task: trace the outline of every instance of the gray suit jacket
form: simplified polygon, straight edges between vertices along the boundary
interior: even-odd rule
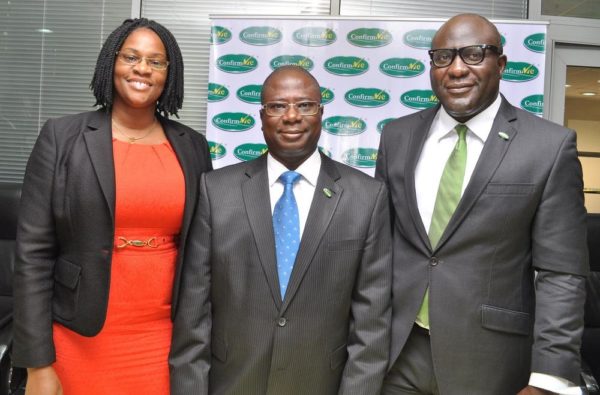
[[[48,120],[42,129],[28,162],[23,186],[17,237],[17,257],[14,276],[14,336],[13,361],[17,366],[32,367],[48,365],[54,361],[55,355],[52,334],[52,322],[56,321],[82,335],[94,336],[101,330],[106,317],[114,234],[115,184],[110,114],[100,110]],[[200,174],[212,168],[206,138],[176,121],[160,118],[161,123],[178,159],[184,175],[186,189],[185,208],[180,240],[185,240],[196,200]],[[177,303],[176,296],[181,274],[182,246],[180,248],[173,303]]]
[[[179,305],[176,313],[171,358],[171,394],[285,395],[378,394],[388,362],[391,272],[391,241],[387,192],[383,184],[351,168],[323,156],[319,178],[285,299],[281,300],[277,273],[266,161],[266,155],[253,161],[226,167],[207,174],[202,178],[199,204],[193,223],[184,263],[184,273]],[[329,199],[322,191],[328,187],[333,193]]]
[[[581,167],[577,157],[575,133],[513,107],[504,99],[466,190],[437,247],[432,249],[418,210],[415,189],[415,167],[438,107],[413,114],[390,122],[383,131],[377,165],[377,177],[385,181],[390,191],[393,228],[393,304],[391,362],[396,360],[408,338],[428,285],[430,290],[429,308],[433,362],[441,394],[472,394],[499,395],[514,394],[526,385],[531,371],[562,377],[578,383],[579,351],[585,290],[584,277],[588,271]],[[507,133],[508,140],[501,138],[499,132]]]

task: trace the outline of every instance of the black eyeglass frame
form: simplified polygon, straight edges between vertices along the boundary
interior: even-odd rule
[[[457,53],[463,62],[468,65],[477,65],[482,63],[485,59],[487,50],[489,49],[496,53],[499,56],[503,54],[502,48],[495,45],[485,44],[478,44],[474,45],[471,45],[459,48],[446,48],[432,49],[428,51],[431,61],[434,66],[438,68],[442,68],[449,67],[455,60]],[[463,51],[469,48],[475,48],[479,48],[483,50],[483,55],[480,61],[474,63],[465,59],[463,56]],[[449,63],[446,65],[441,66],[437,65],[434,59],[434,54],[439,51],[452,51],[452,57]]]

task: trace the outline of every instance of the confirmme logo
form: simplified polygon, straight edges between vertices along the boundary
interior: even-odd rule
[[[546,37],[545,33],[537,33],[529,36],[524,39],[523,44],[526,48],[534,52],[543,53],[545,52],[546,42]]]
[[[425,49],[430,49],[431,45],[432,39],[436,32],[436,30],[432,29],[418,29],[407,32],[403,37],[404,44],[414,48]]]
[[[360,28],[350,31],[347,35],[347,40],[353,45],[360,47],[372,48],[381,47],[386,45],[390,43],[393,39],[391,33],[385,30],[377,28]]]
[[[306,27],[294,31],[292,37],[293,41],[301,45],[312,47],[316,47],[329,45],[335,42],[337,38],[336,33],[331,29],[323,27]]]
[[[382,133],[383,129],[387,123],[388,123],[396,119],[397,118],[387,118],[382,120],[377,124],[376,129],[378,133]]]
[[[346,102],[352,105],[360,107],[379,107],[389,103],[390,97],[388,93],[381,89],[375,88],[355,88],[346,92],[344,97]]]
[[[260,156],[268,151],[266,144],[258,143],[247,143],[237,146],[234,150],[234,156],[238,159],[242,161],[246,161],[254,159]]]
[[[338,56],[326,60],[324,64],[325,70],[333,74],[337,75],[346,76],[350,76],[359,75],[364,73],[368,70],[369,66],[368,62],[362,58],[354,56]]]
[[[212,160],[216,160],[221,158],[225,156],[226,155],[226,151],[225,147],[221,144],[216,142],[210,141],[208,141],[209,150],[210,154]]]
[[[438,99],[432,90],[411,90],[401,94],[400,99],[401,103],[410,108],[415,109],[425,109],[430,108],[438,104]]]
[[[275,28],[267,26],[252,26],[254,27],[249,27],[243,30],[239,33],[239,37],[241,41],[251,45],[262,46],[271,45],[280,42],[282,38],[282,34],[281,31]]]
[[[208,102],[216,102],[221,101],[225,99],[229,96],[229,90],[224,86],[220,84],[212,83],[209,82],[208,87],[208,99],[207,97]]]
[[[298,55],[282,55],[272,59],[270,63],[271,68],[274,70],[284,66],[292,65],[301,67],[308,71],[310,71],[314,66],[314,62],[309,58],[304,56]]]
[[[237,96],[239,100],[249,103],[254,104],[260,104],[261,98],[262,85],[246,85],[241,87],[237,91]]]
[[[423,74],[426,68],[424,63],[416,59],[410,58],[391,58],[383,61],[379,66],[380,71],[388,76],[406,78],[415,77],[421,74]]]
[[[224,27],[220,26],[214,26],[211,28],[210,43],[216,45],[223,44],[231,40],[232,36],[231,31]]]
[[[343,162],[347,164],[355,167],[364,168],[372,168],[376,166],[377,157],[378,153],[377,149],[371,148],[353,148],[349,149],[342,153],[341,158]]]
[[[335,97],[334,93],[328,88],[324,87],[320,87],[321,95],[321,103],[323,104],[327,104],[333,101]]]
[[[240,132],[248,130],[252,128],[255,124],[254,118],[250,115],[245,113],[235,112],[226,112],[215,115],[212,119],[212,124],[216,127],[222,130],[232,132]]]
[[[350,136],[360,134],[366,130],[367,126],[365,122],[361,119],[356,117],[350,116],[332,116],[322,121],[322,127],[324,131],[331,134],[341,136]]]
[[[249,55],[245,54],[229,54],[219,57],[216,62],[216,65],[219,70],[229,73],[233,73],[235,74],[242,73],[246,73],[254,70],[258,67],[258,63],[257,59]]]
[[[512,62],[508,61],[501,79],[512,82],[523,82],[532,80],[536,78],[539,74],[539,70],[533,65],[529,63],[523,62]]]
[[[541,94],[531,95],[526,97],[521,101],[520,106],[524,109],[532,113],[537,114],[542,114],[544,107],[544,96]]]

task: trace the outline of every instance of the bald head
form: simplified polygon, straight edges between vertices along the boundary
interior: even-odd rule
[[[287,65],[279,68],[273,71],[264,81],[261,93],[261,103],[264,104],[265,90],[269,89],[274,82],[284,76],[301,76],[306,77],[309,83],[305,88],[308,90],[316,89],[319,93],[319,99],[320,97],[320,86],[318,82],[314,76],[309,72],[303,68],[299,66],[293,65]],[[320,104],[320,98],[319,101]]]
[[[494,45],[501,49],[501,36],[495,25],[486,18],[480,15],[467,13],[457,15],[451,18],[440,27],[432,39],[432,49],[441,48],[440,43],[446,40],[451,40],[459,36],[463,36],[466,31],[477,32],[473,40],[478,41],[482,43]]]

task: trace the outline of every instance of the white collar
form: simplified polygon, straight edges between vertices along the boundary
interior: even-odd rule
[[[317,148],[295,171],[301,175],[303,179],[310,183],[314,187],[316,187],[321,165],[321,158]],[[267,165],[269,181],[269,185],[272,186],[278,179],[282,173],[289,170],[289,169],[276,159],[268,152],[267,161]]]

